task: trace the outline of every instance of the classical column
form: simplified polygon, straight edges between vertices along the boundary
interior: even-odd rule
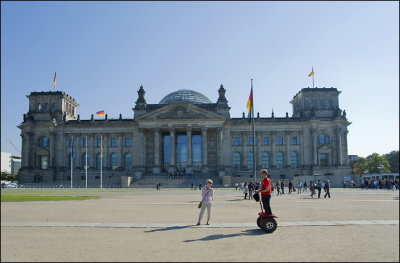
[[[242,171],[242,167],[247,167],[247,158],[246,154],[247,146],[247,137],[245,133],[246,132],[241,132],[241,143],[242,147],[241,160],[241,169]]]
[[[271,166],[272,168],[276,168],[276,134],[275,132],[271,132],[271,140],[272,152],[272,156],[271,160],[272,158]]]
[[[118,147],[119,152],[118,155],[118,167],[122,167],[123,165],[123,146],[124,148],[123,141],[123,133],[120,133],[118,136],[119,140]]]
[[[300,146],[300,160],[299,160],[300,162],[299,167],[304,167],[305,163],[304,162],[304,136],[303,132],[301,132],[299,140]]]
[[[91,168],[95,169],[96,167],[97,155],[96,157],[95,150],[95,146],[97,146],[97,141],[94,135],[95,134],[88,134],[88,148],[89,160],[88,164],[89,168]],[[89,176],[88,177],[89,179]]]
[[[22,140],[22,152],[21,161],[22,159],[21,166],[24,167],[28,167],[30,159],[29,160],[30,145],[29,136],[27,132],[25,132],[21,134]]]
[[[312,161],[313,166],[317,166],[318,164],[317,147],[317,136],[316,129],[312,129],[311,132],[312,139],[313,151],[313,163]]]
[[[80,168],[82,168],[81,161],[82,160],[81,151],[82,141],[81,134],[77,134],[73,137],[75,138],[74,144],[75,150],[74,148],[75,162],[76,162],[75,167],[79,169]]]
[[[50,136],[50,146],[49,163],[49,167],[53,168],[55,166],[55,162],[56,156],[57,155],[55,150],[56,146],[55,133],[53,132],[51,132],[49,138]]]
[[[339,166],[343,164],[342,161],[342,142],[341,138],[342,136],[342,132],[341,128],[337,128],[336,130],[337,152],[337,162]]]
[[[348,155],[348,150],[347,137],[348,131],[346,127],[346,131],[345,129],[343,133],[344,151],[344,164],[346,165],[350,164],[347,162],[349,162],[348,157],[347,159]],[[343,160],[343,156],[342,154],[342,158]]]
[[[176,167],[175,166],[176,148],[175,130],[176,129],[172,128],[170,130],[170,166]]]
[[[190,127],[188,128],[187,129],[187,166],[190,168],[192,165],[192,128]]]
[[[160,130],[158,127],[154,129],[154,162],[153,173],[157,173],[156,174],[160,173]]]
[[[105,168],[109,166],[109,135],[107,134],[103,134],[102,138],[103,152],[103,173]]]
[[[286,161],[286,167],[290,167],[291,166],[290,159],[290,135],[287,131],[285,135],[286,139],[285,145],[286,157],[285,163]]]
[[[204,173],[208,172],[207,161],[207,129],[208,128],[204,127],[202,129],[202,164],[203,162],[202,172]]]
[[[257,156],[256,160],[256,166],[257,164],[256,170],[259,170],[259,168],[262,168],[262,153],[263,151],[261,150],[262,140],[262,133],[260,132],[256,132],[256,139],[257,137],[256,144],[256,151],[257,155],[255,153],[255,156]]]

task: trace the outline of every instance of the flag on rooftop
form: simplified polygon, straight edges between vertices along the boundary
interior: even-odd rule
[[[310,76],[314,76],[314,72],[312,67],[312,71],[309,75],[308,73],[309,78]]]
[[[56,81],[56,71],[55,74],[53,81],[53,89],[55,89]]]
[[[96,116],[104,116],[104,111],[105,110],[96,112]]]
[[[247,103],[248,115],[248,121],[250,126],[251,124],[251,116],[252,118],[251,113],[252,111],[251,110],[253,106],[253,100],[252,91],[252,87],[251,90],[249,98]]]

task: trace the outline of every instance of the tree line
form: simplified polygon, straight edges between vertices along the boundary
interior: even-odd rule
[[[366,173],[381,173],[377,165],[382,165],[382,172],[387,173],[399,173],[399,151],[391,151],[390,153],[382,155],[377,154],[379,153],[374,153],[366,157],[359,157],[355,159],[349,161],[349,164],[352,170],[353,174],[358,174],[360,175]]]

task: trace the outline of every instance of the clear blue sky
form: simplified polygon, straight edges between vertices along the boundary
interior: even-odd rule
[[[250,79],[254,78],[254,96],[255,110],[263,117],[270,117],[273,107],[276,117],[284,117],[286,113],[292,114],[291,99],[300,89],[312,86],[312,79],[306,76],[314,66],[316,87],[335,87],[342,92],[339,98],[340,108],[346,110],[348,120],[353,123],[348,127],[348,153],[365,156],[375,152],[382,154],[399,149],[399,2],[307,2],[1,2],[1,151],[19,154],[6,139],[12,141],[20,150],[21,144],[19,125],[28,109],[28,95],[33,91],[52,91],[53,72],[57,72],[57,89],[66,92],[80,104],[77,111],[81,119],[90,119],[90,115],[102,109],[111,118],[118,118],[120,113],[126,118],[132,118],[138,89],[143,84],[147,103],[157,103],[166,95],[178,89],[191,89],[200,92],[216,103],[220,83],[224,85],[231,110],[231,117],[240,117],[245,110],[250,88]]]

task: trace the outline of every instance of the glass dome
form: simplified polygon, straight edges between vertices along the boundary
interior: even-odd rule
[[[184,101],[185,102],[190,102],[198,104],[207,103],[212,103],[207,97],[200,93],[192,90],[181,89],[181,90],[176,91],[169,94],[162,99],[159,103],[160,104],[169,104],[171,103]]]

